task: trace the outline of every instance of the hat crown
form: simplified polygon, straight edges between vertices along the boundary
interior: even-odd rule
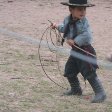
[[[69,3],[72,4],[87,4],[87,0],[69,0]]]

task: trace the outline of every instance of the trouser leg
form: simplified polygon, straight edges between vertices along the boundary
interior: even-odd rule
[[[66,95],[82,95],[82,89],[81,89],[79,81],[77,77],[67,77],[69,83],[71,87],[70,91],[68,91],[65,93],[63,94]]]
[[[95,95],[91,102],[94,103],[98,103],[103,102],[106,98],[106,94],[102,85],[100,81],[97,76],[95,77],[91,77],[93,78],[88,79],[88,81],[90,84],[95,94]]]

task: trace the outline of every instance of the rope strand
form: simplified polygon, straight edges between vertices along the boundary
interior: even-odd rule
[[[49,77],[44,68],[42,64],[42,62],[40,54],[41,41],[42,41],[45,34],[49,29],[51,27],[47,27],[43,33],[41,38],[40,41],[38,49],[39,58],[41,66],[44,72],[47,77],[48,78],[55,84],[60,87],[64,89],[68,89],[64,87],[55,82],[54,80]]]

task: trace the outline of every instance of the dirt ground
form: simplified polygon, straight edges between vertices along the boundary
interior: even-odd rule
[[[37,53],[38,46],[35,46],[9,38],[7,36],[0,34],[0,86],[1,90],[0,95],[0,112],[112,112],[112,71],[102,68],[98,72],[99,76],[103,84],[107,94],[107,99],[104,103],[100,104],[90,104],[88,99],[86,102],[85,99],[81,99],[76,97],[60,97],[59,95],[63,90],[56,86],[51,84],[53,83],[47,80],[50,80],[41,75],[44,73],[38,65],[39,63],[38,56],[38,51]],[[0,0],[0,28],[5,28],[11,31],[17,32],[17,33],[30,36],[36,39],[40,39],[45,28],[51,24],[47,21],[50,20],[58,24],[62,22],[64,17],[69,14],[67,6],[63,6],[59,3],[64,0],[55,0],[57,1],[51,0]],[[87,9],[87,17],[90,23],[93,33],[93,45],[97,53],[98,59],[106,61],[107,56],[112,53],[112,0],[93,0],[91,1],[97,6]],[[90,94],[92,93],[91,89],[88,84],[85,94]],[[13,80],[16,76],[17,80]],[[38,84],[41,82],[40,86]],[[19,78],[22,77],[22,81],[21,78]]]

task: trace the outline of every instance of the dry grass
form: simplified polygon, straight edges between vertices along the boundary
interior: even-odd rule
[[[62,94],[65,90],[57,86],[46,77],[43,72],[40,66],[39,65],[39,61],[37,52],[37,48],[31,45],[23,45],[23,43],[19,42],[18,43],[20,44],[14,44],[15,40],[7,40],[7,41],[2,38],[1,44],[2,48],[3,49],[0,49],[1,53],[0,66],[0,77],[1,75],[0,86],[1,90],[0,93],[0,111],[3,112],[73,112],[77,111],[78,112],[111,112],[112,110],[111,106],[112,108],[111,96],[106,102],[99,104],[91,104],[89,99],[88,98],[92,96],[92,91],[88,83],[87,82],[87,86],[84,90],[84,96],[81,97],[71,96],[70,97],[62,96]],[[48,65],[48,66],[44,66],[46,67],[46,71],[52,79],[61,85],[65,87],[67,86],[63,83],[63,79],[57,74],[59,74],[57,70],[55,72],[52,67],[49,69],[49,65],[50,65],[47,61],[47,63],[43,63]],[[84,88],[84,83],[82,79],[80,77],[82,87]],[[110,87],[109,83],[108,84],[106,89],[108,92]],[[103,70],[97,71],[103,75],[104,71]],[[12,47],[10,47],[6,46],[9,42]],[[51,66],[57,67],[56,66],[56,64],[55,64]],[[105,80],[104,81],[104,83],[107,83]],[[54,75],[54,71],[55,73],[57,75]],[[110,93],[111,95],[111,90]]]

